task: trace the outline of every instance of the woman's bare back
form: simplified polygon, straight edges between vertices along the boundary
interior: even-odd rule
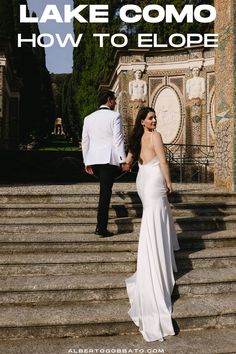
[[[144,134],[143,135],[141,141],[141,148],[139,162],[143,165],[148,163],[153,160],[156,155],[156,154],[153,143],[153,132],[148,132]]]

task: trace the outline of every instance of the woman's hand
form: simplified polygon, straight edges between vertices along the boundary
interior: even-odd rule
[[[172,183],[171,182],[167,182],[166,185],[167,189],[167,193],[172,193],[173,191]]]
[[[127,163],[122,163],[121,166],[122,171],[125,172],[129,172],[130,170],[130,165]]]

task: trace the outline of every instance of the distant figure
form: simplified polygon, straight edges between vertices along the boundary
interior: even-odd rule
[[[205,87],[205,79],[200,77],[199,76],[200,69],[198,67],[194,67],[192,70],[192,74],[193,76],[191,79],[187,80],[186,86],[187,98],[190,100],[196,98],[204,99]]]
[[[65,135],[65,134],[63,130],[62,118],[56,118],[54,125],[54,134],[57,135]]]
[[[141,70],[137,70],[134,72],[135,80],[132,80],[129,84],[129,93],[131,96],[131,100],[142,100],[144,101],[147,94],[147,85],[146,81],[142,80],[141,81],[142,76],[142,72]]]

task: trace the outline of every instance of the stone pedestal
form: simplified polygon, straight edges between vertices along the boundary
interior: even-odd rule
[[[202,101],[200,98],[196,98],[188,101],[188,107],[187,105],[189,131],[188,139],[189,139],[188,143],[190,143],[193,145],[197,145],[201,144],[201,132],[202,112]]]
[[[205,100],[200,98],[191,98],[193,99],[188,99],[186,107],[186,143],[187,145],[185,153],[185,157],[187,164],[185,171],[185,177],[186,181],[191,181],[194,176],[198,176],[202,174],[202,167],[198,164],[199,158],[201,154],[201,150],[200,146],[203,144],[203,140],[204,130],[203,128],[205,108]],[[200,180],[203,178],[200,176]]]
[[[236,131],[235,127],[236,113],[236,87],[235,72],[236,46],[235,42],[236,26],[236,5],[234,0],[227,0],[227,7],[224,0],[215,0],[215,5],[217,12],[217,18],[215,24],[215,32],[219,34],[219,46],[216,50],[216,65],[215,69],[216,75],[216,127],[215,132],[216,136],[215,143],[215,185],[218,187],[223,187],[234,192],[236,188]]]
[[[133,129],[137,115],[141,107],[147,106],[146,105],[146,101],[140,100],[141,99],[137,99],[133,100],[130,100],[129,104],[130,110],[128,126],[129,126],[129,137]]]

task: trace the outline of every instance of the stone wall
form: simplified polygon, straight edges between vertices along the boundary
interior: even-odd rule
[[[216,119],[215,163],[215,185],[219,187],[224,187],[229,190],[235,190],[236,180],[235,148],[236,142],[236,136],[235,125],[236,113],[235,109],[236,101],[235,92],[236,88],[235,84],[235,61],[236,57],[235,38],[235,27],[236,5],[234,0],[227,0],[227,7],[224,0],[215,0],[215,5],[217,12],[217,18],[215,24],[215,32],[219,34],[219,46],[216,50],[216,63],[215,67],[216,79],[216,97],[215,101]]]
[[[229,120],[228,118],[224,118],[218,122],[216,132],[215,158],[215,167],[214,176],[216,185],[220,186],[224,186],[230,188],[231,184],[232,163],[232,157],[231,150],[232,152],[231,136]]]

